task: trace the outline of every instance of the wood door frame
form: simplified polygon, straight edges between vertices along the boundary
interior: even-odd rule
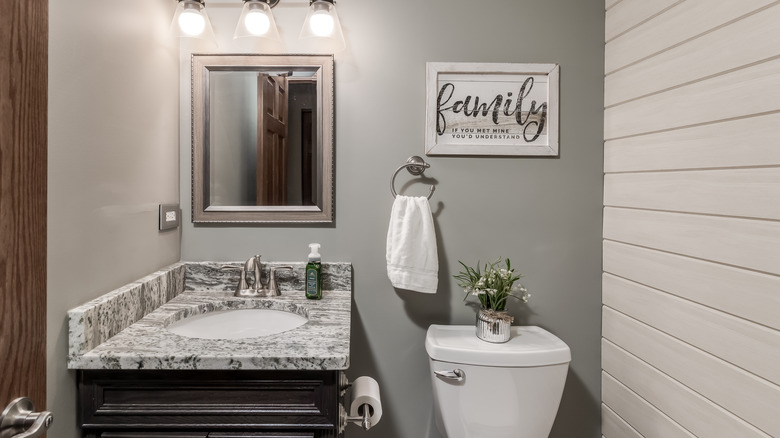
[[[45,408],[46,370],[47,159],[48,0],[0,0],[0,371],[0,409],[19,396],[30,397],[39,411]]]

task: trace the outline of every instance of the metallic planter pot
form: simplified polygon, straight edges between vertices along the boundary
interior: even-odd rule
[[[503,343],[508,341],[510,337],[510,330],[512,318],[505,311],[499,312],[482,309],[477,313],[476,324],[476,333],[477,337],[485,341],[493,343]]]

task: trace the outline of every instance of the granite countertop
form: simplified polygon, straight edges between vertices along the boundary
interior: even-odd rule
[[[180,264],[108,294],[69,312],[71,343],[68,367],[72,369],[200,369],[341,370],[349,368],[351,290],[351,264],[330,265],[330,272],[346,278],[328,280],[323,286],[347,290],[324,290],[322,300],[307,300],[302,291],[282,289],[282,296],[265,298],[249,298],[235,297],[232,291],[219,290],[212,284],[204,285],[203,278],[211,280],[217,276],[202,275],[204,265],[212,272],[218,272],[219,265],[202,264]],[[259,337],[228,340],[183,337],[167,330],[166,326],[184,317],[209,311],[246,308],[264,308],[289,311],[307,316],[309,320],[300,327],[281,333]],[[137,316],[118,325],[112,316],[117,316],[123,309],[128,309]],[[147,287],[133,294],[140,302],[146,301],[146,311],[140,312],[127,291],[138,289],[138,285]],[[193,279],[170,280],[171,273],[183,266]],[[158,305],[148,305],[148,295],[160,294],[160,290],[173,298],[163,298]],[[297,286],[296,272],[303,267],[298,265],[289,275]],[[164,292],[166,288],[182,290]]]

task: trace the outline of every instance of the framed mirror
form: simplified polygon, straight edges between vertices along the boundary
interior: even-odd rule
[[[193,54],[192,59],[192,217],[193,223],[328,223],[333,221],[334,93],[334,64],[332,55],[206,55]]]

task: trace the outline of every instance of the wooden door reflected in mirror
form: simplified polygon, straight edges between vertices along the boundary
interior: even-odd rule
[[[287,205],[286,171],[288,164],[287,137],[288,102],[287,87],[287,74],[273,75],[261,72],[258,76],[257,95],[258,108],[257,123],[258,127],[257,144],[257,205]]]

